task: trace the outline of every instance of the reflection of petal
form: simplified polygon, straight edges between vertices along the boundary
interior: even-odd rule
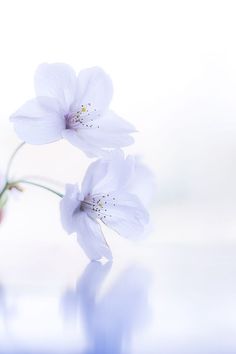
[[[85,328],[88,333],[89,338],[93,331],[93,325],[97,303],[97,298],[101,287],[113,264],[110,262],[103,264],[99,262],[91,262],[86,268],[84,272],[77,285],[76,291],[77,295],[77,299],[83,319]]]
[[[147,319],[147,301],[149,278],[148,272],[137,267],[130,267],[122,273],[110,290],[102,299],[97,308],[95,323],[96,328],[94,342],[96,349],[94,353],[121,353],[125,348],[125,353],[129,348],[130,341],[133,333],[138,327],[142,327]]]
[[[130,340],[135,330],[144,325],[147,321],[147,299],[149,284],[149,273],[143,269],[133,266],[124,271],[104,296],[100,297],[99,291],[105,278],[110,270],[112,263],[101,264],[100,262],[91,262],[87,267],[79,281],[74,292],[67,293],[64,299],[64,309],[70,316],[73,312],[77,314],[79,308],[87,337],[87,346],[83,354],[104,354],[109,353],[116,354],[129,351]]]
[[[4,314],[6,313],[6,306],[5,297],[5,293],[4,289],[2,285],[0,285],[0,315],[1,317],[5,315]]]
[[[97,295],[104,280],[111,268],[112,264],[110,261],[104,264],[96,261],[91,261],[88,265],[79,279],[76,286],[76,290],[68,290],[65,294],[63,300],[63,308],[66,319],[70,321],[75,322],[78,315],[78,310],[80,309],[83,319],[85,326],[89,326],[88,322],[93,318],[93,311],[95,306],[96,300]]]
[[[14,315],[14,310],[8,306],[7,300],[6,293],[4,288],[0,283],[0,323],[2,322],[4,326],[4,328],[6,332],[8,331],[9,321],[10,320],[11,320],[13,313]]]

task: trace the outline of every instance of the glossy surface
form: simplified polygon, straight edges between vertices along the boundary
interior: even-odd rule
[[[113,263],[88,262],[83,253],[78,247],[75,240],[63,233],[49,236],[47,240],[32,240],[25,238],[17,241],[14,234],[7,239],[2,235],[0,254],[1,277],[0,300],[0,333],[1,353],[66,353],[130,353],[193,354],[202,353],[207,354],[232,353],[236,350],[235,337],[236,320],[235,279],[236,262],[234,257],[236,249],[234,243],[218,241],[212,244],[209,234],[202,234],[198,240],[195,236],[196,226],[193,220],[209,231],[209,226],[196,216],[196,209],[191,222],[189,208],[168,208],[168,225],[165,219],[165,212],[161,208],[157,211],[161,217],[159,225],[159,235],[153,232],[147,240],[137,244],[133,244],[112,235],[107,236],[115,251]],[[189,218],[189,243],[185,240],[180,241],[181,226],[187,214]],[[8,215],[4,229],[10,228]],[[175,218],[178,212],[178,225]],[[164,242],[162,236],[166,238]]]

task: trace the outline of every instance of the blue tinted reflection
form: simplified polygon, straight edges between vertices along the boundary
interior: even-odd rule
[[[123,271],[104,294],[100,294],[101,287],[104,281],[111,269],[112,263],[101,264],[100,262],[91,262],[86,268],[78,282],[74,291],[67,291],[63,299],[64,314],[67,321],[75,324],[81,314],[82,321],[87,341],[86,349],[82,352],[85,354],[100,353],[109,353],[116,354],[124,352],[129,352],[130,341],[138,328],[142,328],[147,322],[149,312],[147,302],[149,279],[149,273],[140,267],[133,266]]]

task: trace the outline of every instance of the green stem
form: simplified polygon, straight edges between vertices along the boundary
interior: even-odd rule
[[[8,163],[6,171],[6,181],[8,181],[11,167],[14,159],[18,151],[22,148],[25,143],[24,141],[23,143],[22,143],[19,145],[18,146],[14,151],[11,156]]]
[[[12,182],[8,184],[8,189],[15,186],[15,185],[20,184],[27,184],[41,188],[51,192],[62,198],[63,196],[63,194],[58,192],[53,189],[51,189],[51,188],[38,183],[33,182],[25,180],[17,180],[19,181]]]
[[[8,189],[8,183],[6,183],[4,187],[0,193],[0,200],[6,190]]]
[[[4,187],[0,193],[0,199],[1,199],[4,193],[8,190],[14,187],[17,187],[17,184],[21,183],[23,184],[27,184],[41,188],[51,192],[62,198],[63,196],[64,195],[60,193],[51,188],[44,185],[26,180],[24,180],[24,179],[11,182],[9,182],[9,176],[11,167],[14,159],[19,150],[25,145],[25,142],[23,142],[15,149],[10,158],[7,166],[6,173],[6,183]]]

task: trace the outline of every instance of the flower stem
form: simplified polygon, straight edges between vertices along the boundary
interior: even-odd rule
[[[30,181],[24,180],[17,180],[17,181],[9,183],[8,185],[8,189],[10,189],[10,188],[15,186],[16,185],[21,183],[22,184],[27,184],[41,188],[51,192],[62,198],[63,196],[63,194],[56,191],[55,190],[41,184]]]
[[[8,183],[6,183],[4,187],[0,193],[0,200],[6,190],[8,189]]]
[[[6,171],[6,181],[8,181],[11,167],[14,159],[18,151],[22,148],[25,143],[24,141],[23,143],[22,143],[19,145],[18,146],[14,151],[11,156],[8,163]]]
[[[11,189],[13,188],[17,188],[17,185],[21,183],[23,184],[27,184],[41,188],[51,192],[62,198],[63,196],[64,195],[60,193],[51,188],[41,184],[31,181],[25,180],[23,179],[11,182],[9,182],[9,180],[10,170],[14,159],[19,150],[25,145],[25,142],[22,142],[14,151],[11,156],[8,163],[6,171],[6,183],[4,187],[0,193],[0,199],[6,191]]]

